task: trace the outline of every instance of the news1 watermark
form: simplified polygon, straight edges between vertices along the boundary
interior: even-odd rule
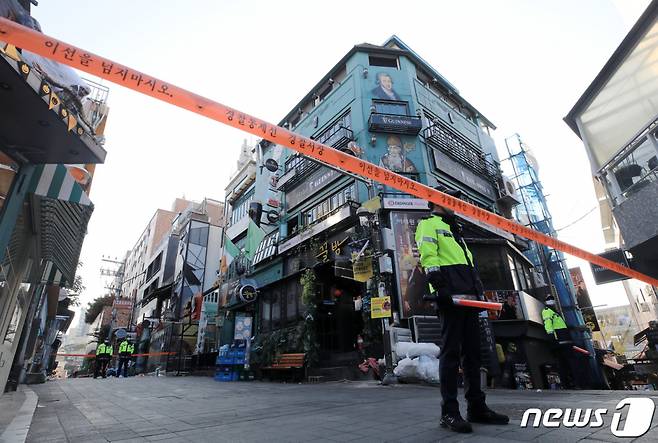
[[[541,426],[549,428],[565,427],[570,428],[601,428],[604,424],[604,419],[609,412],[607,408],[599,408],[571,409],[551,408],[544,411],[537,408],[530,408],[525,411],[520,424],[522,428],[532,427],[537,428]],[[639,437],[647,433],[651,426],[655,410],[655,404],[651,398],[631,397],[622,400],[617,404],[613,413],[610,428],[613,435],[617,437]]]

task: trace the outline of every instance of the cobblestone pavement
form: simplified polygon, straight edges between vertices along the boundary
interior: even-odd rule
[[[614,411],[618,401],[629,396],[650,396],[658,405],[658,393],[630,391],[589,391],[547,392],[494,390],[488,392],[488,402],[495,409],[510,415],[513,421],[507,426],[474,425],[474,434],[460,435],[438,428],[440,394],[438,388],[414,385],[380,386],[373,382],[342,382],[318,384],[296,384],[249,382],[222,383],[200,377],[134,377],[126,379],[73,379],[50,382],[31,387],[38,396],[38,403],[27,438],[28,442],[126,442],[149,441],[181,442],[266,441],[396,441],[409,442],[440,441],[453,442],[467,440],[477,442],[538,441],[554,443],[577,441],[620,441],[610,431],[612,412],[605,415],[605,425],[599,428],[520,428],[520,422],[524,409],[537,407],[543,410],[554,407],[603,408]],[[654,414],[652,429],[637,441],[658,441],[658,417]]]

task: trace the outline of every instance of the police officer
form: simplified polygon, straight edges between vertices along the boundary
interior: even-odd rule
[[[129,362],[132,356],[134,350],[133,346],[128,338],[126,338],[120,343],[119,348],[119,361],[117,370],[116,375],[118,377],[127,377],[128,362]],[[123,373],[121,372],[123,368]]]
[[[98,377],[100,371],[102,378],[106,378],[106,371],[112,355],[113,349],[108,338],[106,338],[103,343],[101,343],[97,346],[96,353],[96,357],[94,373],[94,380]]]
[[[546,333],[554,338],[556,342],[555,349],[559,362],[560,376],[562,384],[567,388],[571,388],[575,387],[574,376],[576,369],[576,363],[574,359],[571,338],[566,323],[560,314],[555,311],[556,305],[555,297],[550,293],[545,300],[545,306],[542,312],[542,318]]]
[[[480,339],[479,310],[456,306],[453,302],[453,297],[476,299],[482,299],[482,285],[473,265],[473,257],[463,239],[460,226],[457,222],[454,212],[430,202],[431,215],[420,222],[416,230],[415,238],[420,254],[421,264],[426,273],[430,286],[430,291],[434,293],[439,313],[442,318],[442,344],[440,354],[440,386],[442,397],[441,426],[462,433],[473,432],[469,422],[493,424],[508,424],[509,417],[495,412],[488,408],[485,402],[485,395],[480,386]],[[465,397],[468,403],[467,423],[461,416],[457,399],[458,374],[461,359],[464,375]],[[441,185],[437,189],[457,198],[461,196],[461,191],[450,191]]]

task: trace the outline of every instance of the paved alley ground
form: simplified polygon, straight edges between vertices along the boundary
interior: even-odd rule
[[[459,435],[438,428],[440,393],[436,387],[412,385],[380,386],[373,382],[342,382],[318,384],[297,384],[250,382],[221,383],[204,377],[134,377],[126,379],[67,379],[29,387],[39,398],[27,436],[27,442],[119,442],[157,441],[172,442],[276,441],[373,441],[406,441],[410,442],[470,440],[474,442],[541,441],[554,443],[576,441],[633,441],[614,437],[609,428],[617,402],[626,397],[650,397],[658,405],[658,394],[654,391],[588,391],[548,392],[495,390],[488,393],[489,404],[494,408],[511,416],[512,422],[506,426],[475,425],[473,435]],[[532,406],[544,410],[555,407],[569,408],[606,408],[605,425],[598,428],[520,428],[520,422],[524,411]],[[654,414],[651,431],[634,441],[658,441],[658,418]]]

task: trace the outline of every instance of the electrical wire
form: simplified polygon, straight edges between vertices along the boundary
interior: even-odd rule
[[[581,221],[582,220],[591,213],[599,207],[595,206],[588,211],[580,217],[572,222],[558,229],[556,229],[556,232],[558,232],[568,228]]]

